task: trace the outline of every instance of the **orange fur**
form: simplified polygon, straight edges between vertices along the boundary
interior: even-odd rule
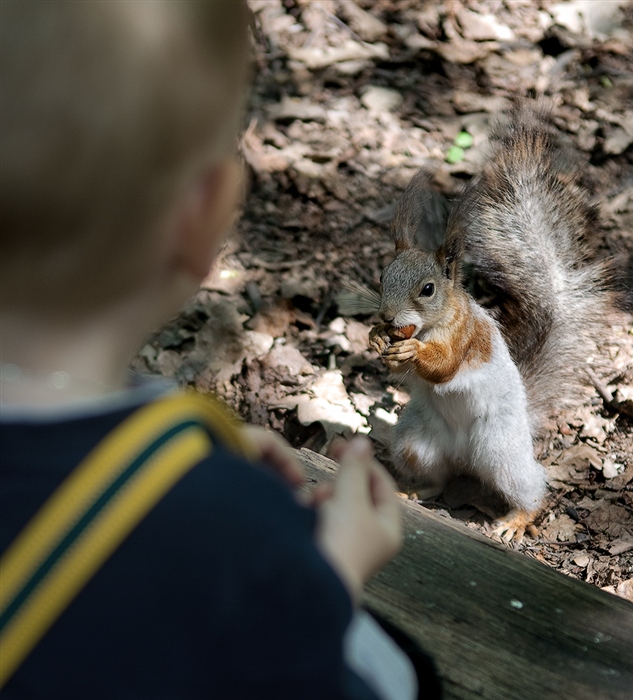
[[[520,542],[526,531],[533,537],[537,536],[538,532],[534,524],[534,520],[538,515],[541,510],[528,511],[520,509],[513,509],[505,516],[494,523],[495,527],[492,533],[507,541],[514,539]]]
[[[486,320],[478,318],[474,318],[473,329],[469,337],[468,342],[465,348],[464,361],[471,367],[479,366],[490,361],[492,354],[492,336],[490,322]]]
[[[451,295],[449,321],[436,335],[441,336],[419,344],[414,362],[415,369],[422,378],[432,383],[445,383],[453,379],[461,368],[475,368],[491,360],[492,354],[492,329],[488,321],[475,317],[472,312],[465,294],[455,292]]]

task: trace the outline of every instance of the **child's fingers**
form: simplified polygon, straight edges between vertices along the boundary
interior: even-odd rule
[[[331,499],[334,494],[335,488],[335,482],[331,481],[319,484],[314,488],[312,493],[314,506],[317,507],[321,505],[328,500]]]
[[[335,497],[350,504],[357,503],[361,500],[375,513],[381,516],[394,546],[400,541],[402,527],[402,516],[396,492],[397,488],[394,480],[384,467],[373,458],[373,449],[368,439],[362,438],[350,443],[342,458],[338,481],[336,487]]]
[[[277,434],[257,426],[244,426],[244,430],[248,438],[254,445],[258,454],[258,459],[268,465],[293,487],[301,486],[305,480],[303,469],[289,444]]]
[[[351,454],[360,457],[373,456],[373,446],[370,440],[366,436],[358,435],[349,440],[338,437],[333,439],[328,450],[328,456],[336,461],[341,461],[351,449]]]
[[[324,483],[317,484],[311,491],[302,493],[300,499],[302,504],[311,507],[318,508],[334,496],[335,482],[322,482]]]
[[[361,497],[372,501],[370,485],[372,467],[376,463],[373,457],[373,449],[369,439],[362,437],[357,437],[345,444],[341,452],[339,473],[336,488],[336,496],[343,499],[350,498],[355,500]]]
[[[402,536],[402,514],[400,505],[396,490],[396,484],[392,477],[382,465],[376,464],[372,470],[370,481],[370,490],[375,510],[388,522],[393,531],[394,537],[400,540]]]
[[[341,455],[339,475],[336,487],[335,496],[342,500],[356,501],[360,498],[365,500],[373,507],[391,520],[400,522],[400,511],[396,493],[397,489],[395,481],[383,466],[374,459],[372,443],[367,438],[359,437],[337,448]]]
[[[335,437],[331,442],[328,448],[327,455],[330,458],[338,462],[341,458],[347,448],[349,442],[343,438],[339,437]]]
[[[365,438],[360,438],[337,448],[340,459],[340,467],[332,497],[324,503],[320,511],[320,542],[330,559],[354,594],[358,594],[367,578],[386,563],[400,548],[402,541],[401,515],[393,481],[384,468],[374,459],[371,443]]]
[[[370,477],[370,490],[374,504],[379,507],[385,504],[393,503],[397,504],[398,502],[396,494],[397,490],[397,485],[394,479],[384,467],[376,462],[373,466]]]

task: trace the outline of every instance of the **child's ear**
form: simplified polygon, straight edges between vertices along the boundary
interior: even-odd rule
[[[228,232],[241,194],[242,168],[237,159],[229,158],[216,165],[211,167],[197,178],[183,198],[177,224],[174,262],[181,270],[201,281],[208,274],[213,259],[219,250]]]

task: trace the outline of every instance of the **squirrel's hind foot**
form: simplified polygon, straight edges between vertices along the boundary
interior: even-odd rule
[[[514,541],[519,543],[523,541],[523,538],[526,532],[532,537],[536,537],[538,532],[534,524],[534,521],[539,511],[528,511],[520,509],[513,509],[505,516],[497,520],[493,524],[493,529],[491,534],[498,537],[503,541],[508,543]]]

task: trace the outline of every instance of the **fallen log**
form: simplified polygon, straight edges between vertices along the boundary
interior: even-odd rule
[[[561,700],[631,700],[633,696],[633,604],[583,582],[571,579],[524,555],[500,545],[456,522],[449,521],[410,501],[404,501],[405,542],[402,552],[366,585],[366,605],[406,632],[435,658],[447,700]],[[312,483],[333,478],[336,470],[336,463],[306,449],[297,452]]]

